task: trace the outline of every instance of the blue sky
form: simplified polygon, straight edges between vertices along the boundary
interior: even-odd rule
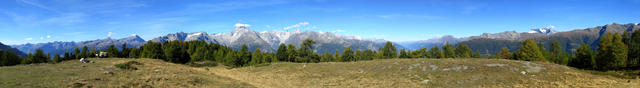
[[[11,44],[40,43],[58,41],[81,41],[107,38],[109,36],[113,38],[121,38],[136,34],[147,40],[160,36],[181,31],[190,32],[225,33],[232,31],[236,23],[251,24],[250,29],[258,31],[275,30],[293,30],[297,29],[339,33],[347,35],[357,35],[366,38],[374,38],[395,41],[402,41],[421,40],[448,35],[461,37],[514,30],[520,32],[525,32],[534,28],[541,28],[553,25],[555,30],[562,31],[598,26],[613,23],[636,23],[640,21],[640,0],[496,0],[201,0],[68,0],[1,0],[0,5],[0,43]]]

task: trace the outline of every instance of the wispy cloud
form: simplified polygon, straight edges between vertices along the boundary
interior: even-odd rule
[[[244,27],[248,27],[252,26],[248,24],[244,24],[239,23],[235,24],[236,29],[237,28]]]
[[[33,40],[33,38],[25,38],[24,40],[31,41],[29,40]]]
[[[309,22],[302,22],[289,26],[282,28],[286,30],[288,29],[295,28],[303,26],[309,25]]]
[[[24,3],[30,5],[40,8],[50,11],[58,13],[62,13],[62,12],[47,6],[43,5],[38,2],[29,0],[15,0],[18,2]]]
[[[83,13],[64,13],[66,14],[62,14],[59,16],[50,18],[43,21],[43,23],[54,24],[68,25],[72,25],[77,23],[81,23],[85,21],[85,17],[87,16]]]
[[[51,38],[51,35],[47,35],[46,38]]]
[[[336,30],[334,30],[330,32],[337,33],[341,33],[346,32],[346,30],[338,29]]]
[[[114,33],[113,32],[109,32],[107,35],[107,37],[111,37]]]

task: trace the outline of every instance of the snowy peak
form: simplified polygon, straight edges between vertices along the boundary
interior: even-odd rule
[[[531,33],[540,34],[547,35],[555,33],[557,31],[551,30],[556,27],[552,25],[544,28],[532,29],[528,32],[526,33]]]
[[[139,41],[143,42],[146,41],[139,36],[134,34],[132,36],[120,39],[118,40],[123,41]]]

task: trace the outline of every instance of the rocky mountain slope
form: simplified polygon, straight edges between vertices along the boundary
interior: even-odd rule
[[[128,47],[140,46],[144,44],[145,40],[136,35],[134,35],[129,37],[118,39],[114,39],[110,38],[93,40],[88,41],[76,42],[58,42],[60,41],[46,43],[30,44],[31,43],[19,45],[11,45],[21,51],[26,52],[35,52],[38,48],[42,49],[45,53],[51,53],[52,55],[56,53],[62,54],[66,52],[73,52],[75,48],[77,48],[81,49],[85,46],[86,46],[90,49],[94,48],[98,50],[107,49],[110,45],[114,45],[118,47],[121,47],[121,45],[126,43]]]
[[[625,31],[632,31],[640,29],[640,25],[632,23],[628,24],[618,24],[614,23],[612,24],[607,24],[607,25],[575,30],[562,32],[556,32],[548,35],[537,33],[522,33],[506,32],[494,34],[484,34],[480,36],[472,36],[470,41],[459,42],[469,45],[471,49],[475,50],[479,50],[485,54],[491,54],[499,51],[501,47],[506,47],[512,50],[517,50],[520,45],[520,41],[527,39],[531,39],[542,42],[544,43],[546,48],[548,49],[550,44],[554,41],[559,41],[563,46],[566,51],[574,51],[581,43],[585,43],[592,46],[593,49],[597,48],[597,43],[599,42],[600,36],[609,33],[617,33],[621,34]]]
[[[177,40],[184,41],[201,40],[212,43],[217,43],[228,46],[233,48],[238,49],[243,45],[247,45],[250,50],[255,50],[257,47],[264,51],[276,51],[280,44],[294,44],[297,48],[301,44],[303,40],[308,39],[315,40],[316,44],[316,52],[323,53],[326,49],[331,53],[335,52],[334,50],[342,51],[346,47],[358,49],[376,49],[381,48],[384,44],[386,40],[371,40],[363,39],[357,36],[348,36],[326,32],[304,31],[299,30],[291,31],[282,31],[276,30],[272,31],[258,32],[251,30],[244,26],[236,26],[236,29],[229,33],[222,33],[208,34],[204,32],[200,32],[190,33],[179,32],[174,34],[170,34],[152,39],[151,41],[156,42],[175,41]],[[400,45],[395,47],[401,47]]]
[[[15,48],[10,47],[12,46],[5,45],[1,43],[0,44],[0,50],[6,51],[10,51],[21,57],[27,57],[27,54],[26,54],[19,50]]]

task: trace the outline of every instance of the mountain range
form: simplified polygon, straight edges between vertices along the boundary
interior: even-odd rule
[[[251,30],[246,27],[242,26],[237,26],[236,29],[229,33],[222,33],[208,34],[204,32],[187,33],[181,32],[176,33],[158,37],[151,40],[153,42],[157,42],[174,41],[178,40],[183,41],[202,40],[211,43],[216,43],[228,46],[237,49],[241,48],[242,45],[246,45],[250,50],[255,50],[257,47],[264,51],[269,51],[273,52],[276,51],[280,44],[294,44],[297,48],[301,44],[303,40],[307,39],[311,39],[316,42],[315,47],[315,51],[320,53],[324,53],[324,51],[328,51],[333,54],[336,51],[334,50],[341,51],[346,47],[357,49],[377,49],[382,47],[387,40],[377,40],[363,39],[357,36],[348,36],[327,32],[303,31],[299,30],[289,31],[281,31],[277,30],[271,31],[258,32]]]
[[[275,51],[280,44],[294,44],[297,48],[304,39],[312,39],[316,41],[315,47],[315,51],[319,53],[341,51],[346,47],[357,49],[377,49],[383,47],[387,40],[379,39],[364,39],[358,36],[349,36],[328,32],[304,31],[299,30],[289,31],[282,31],[278,30],[259,32],[254,31],[245,26],[240,25],[236,25],[236,29],[228,33],[217,33],[209,34],[205,32],[198,32],[188,33],[180,32],[157,37],[148,41],[156,42],[175,41],[187,41],[200,40],[212,43],[217,43],[231,47],[238,50],[243,45],[247,45],[249,49],[254,50],[259,47],[262,51],[271,52]],[[448,42],[452,44],[463,43],[468,45],[472,49],[480,52],[484,54],[489,54],[497,52],[501,47],[506,47],[513,51],[519,47],[520,41],[527,39],[532,39],[543,42],[547,47],[552,42],[557,40],[564,44],[565,51],[571,51],[578,47],[581,43],[586,43],[595,46],[599,40],[599,36],[609,32],[616,32],[621,33],[626,30],[629,31],[640,28],[637,24],[618,24],[615,23],[597,27],[560,32],[553,31],[554,26],[534,29],[528,32],[507,31],[499,33],[486,33],[476,36],[464,37],[458,38],[448,35],[442,37],[424,40],[403,42],[393,42],[397,49],[405,48],[411,50],[427,47],[428,48],[436,45],[441,46]],[[84,46],[97,49],[106,49],[112,44],[118,47],[125,43],[130,47],[139,46],[143,45],[146,41],[138,36],[135,35],[120,39],[113,39],[109,38],[78,42],[55,42],[32,44],[10,45],[21,51],[28,53],[34,51],[39,48],[43,49],[46,53],[58,53],[71,52],[76,48],[81,48]]]
[[[5,45],[1,43],[0,44],[0,50],[6,51],[10,51],[21,57],[27,57],[27,55],[21,51],[15,48],[10,47],[12,46]]]
[[[40,48],[41,49],[46,53],[56,54],[55,53],[63,54],[66,52],[73,52],[75,48],[77,48],[81,49],[85,46],[87,46],[89,50],[93,49],[100,50],[104,49],[109,48],[110,45],[114,45],[118,47],[121,47],[121,45],[126,43],[128,47],[141,46],[145,43],[145,40],[141,38],[137,35],[132,35],[132,36],[124,38],[118,39],[114,39],[110,38],[93,40],[88,41],[76,42],[61,42],[59,41],[46,43],[30,44],[12,45],[12,47],[16,48],[22,52],[31,53]]]

